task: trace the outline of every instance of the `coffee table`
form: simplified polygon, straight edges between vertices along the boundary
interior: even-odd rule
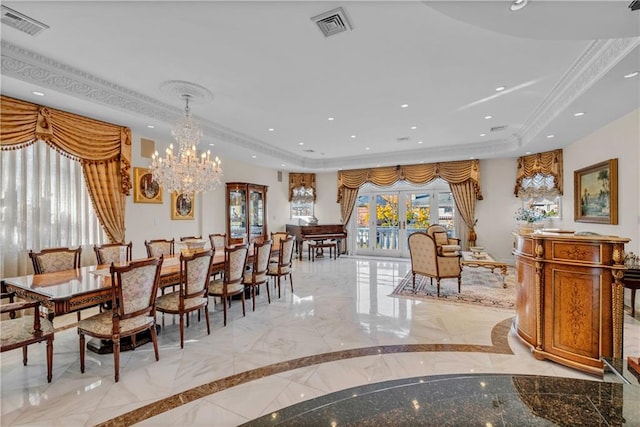
[[[507,264],[495,261],[487,252],[479,252],[479,253],[467,251],[461,251],[462,258],[461,261],[461,266],[466,266],[472,268],[486,268],[493,272],[494,270],[499,269],[502,276],[503,284],[503,288],[507,288],[506,280],[507,270]]]

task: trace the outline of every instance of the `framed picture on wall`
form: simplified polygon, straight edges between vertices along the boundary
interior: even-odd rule
[[[134,203],[162,203],[162,189],[159,183],[153,179],[152,174],[150,169],[136,167],[134,170]]]
[[[592,165],[574,172],[574,220],[577,222],[583,222],[607,224],[618,224],[618,216],[617,159],[612,159]]]
[[[195,202],[195,193],[192,193],[189,197],[186,193],[182,193],[172,192],[171,213],[171,220],[194,220]]]

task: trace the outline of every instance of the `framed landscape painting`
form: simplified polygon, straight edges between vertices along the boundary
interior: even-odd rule
[[[574,171],[574,220],[577,222],[583,222],[609,224],[618,224],[618,216],[617,159],[612,159],[578,170]]]
[[[162,189],[158,182],[153,179],[150,169],[135,167],[134,170],[134,203],[162,203]]]

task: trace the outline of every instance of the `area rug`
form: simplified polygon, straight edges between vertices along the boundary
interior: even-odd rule
[[[506,279],[507,289],[503,288],[502,275],[483,268],[473,268],[465,267],[462,272],[461,292],[458,293],[457,279],[441,279],[440,296],[437,296],[437,288],[435,278],[432,285],[429,277],[416,275],[416,287],[414,293],[411,271],[407,274],[389,296],[414,299],[430,299],[434,300],[478,305],[498,308],[513,309],[515,305],[515,285],[513,268],[509,268]]]

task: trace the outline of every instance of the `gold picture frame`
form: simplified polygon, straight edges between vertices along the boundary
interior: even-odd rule
[[[171,220],[194,220],[195,204],[195,193],[191,194],[187,200],[186,193],[172,192],[171,209]]]
[[[618,181],[617,158],[615,158],[583,168],[574,172],[574,220],[577,222],[582,222],[606,224],[618,224]]]
[[[134,167],[134,203],[163,203],[163,194],[162,188],[159,183],[152,178],[151,170],[146,168]]]

